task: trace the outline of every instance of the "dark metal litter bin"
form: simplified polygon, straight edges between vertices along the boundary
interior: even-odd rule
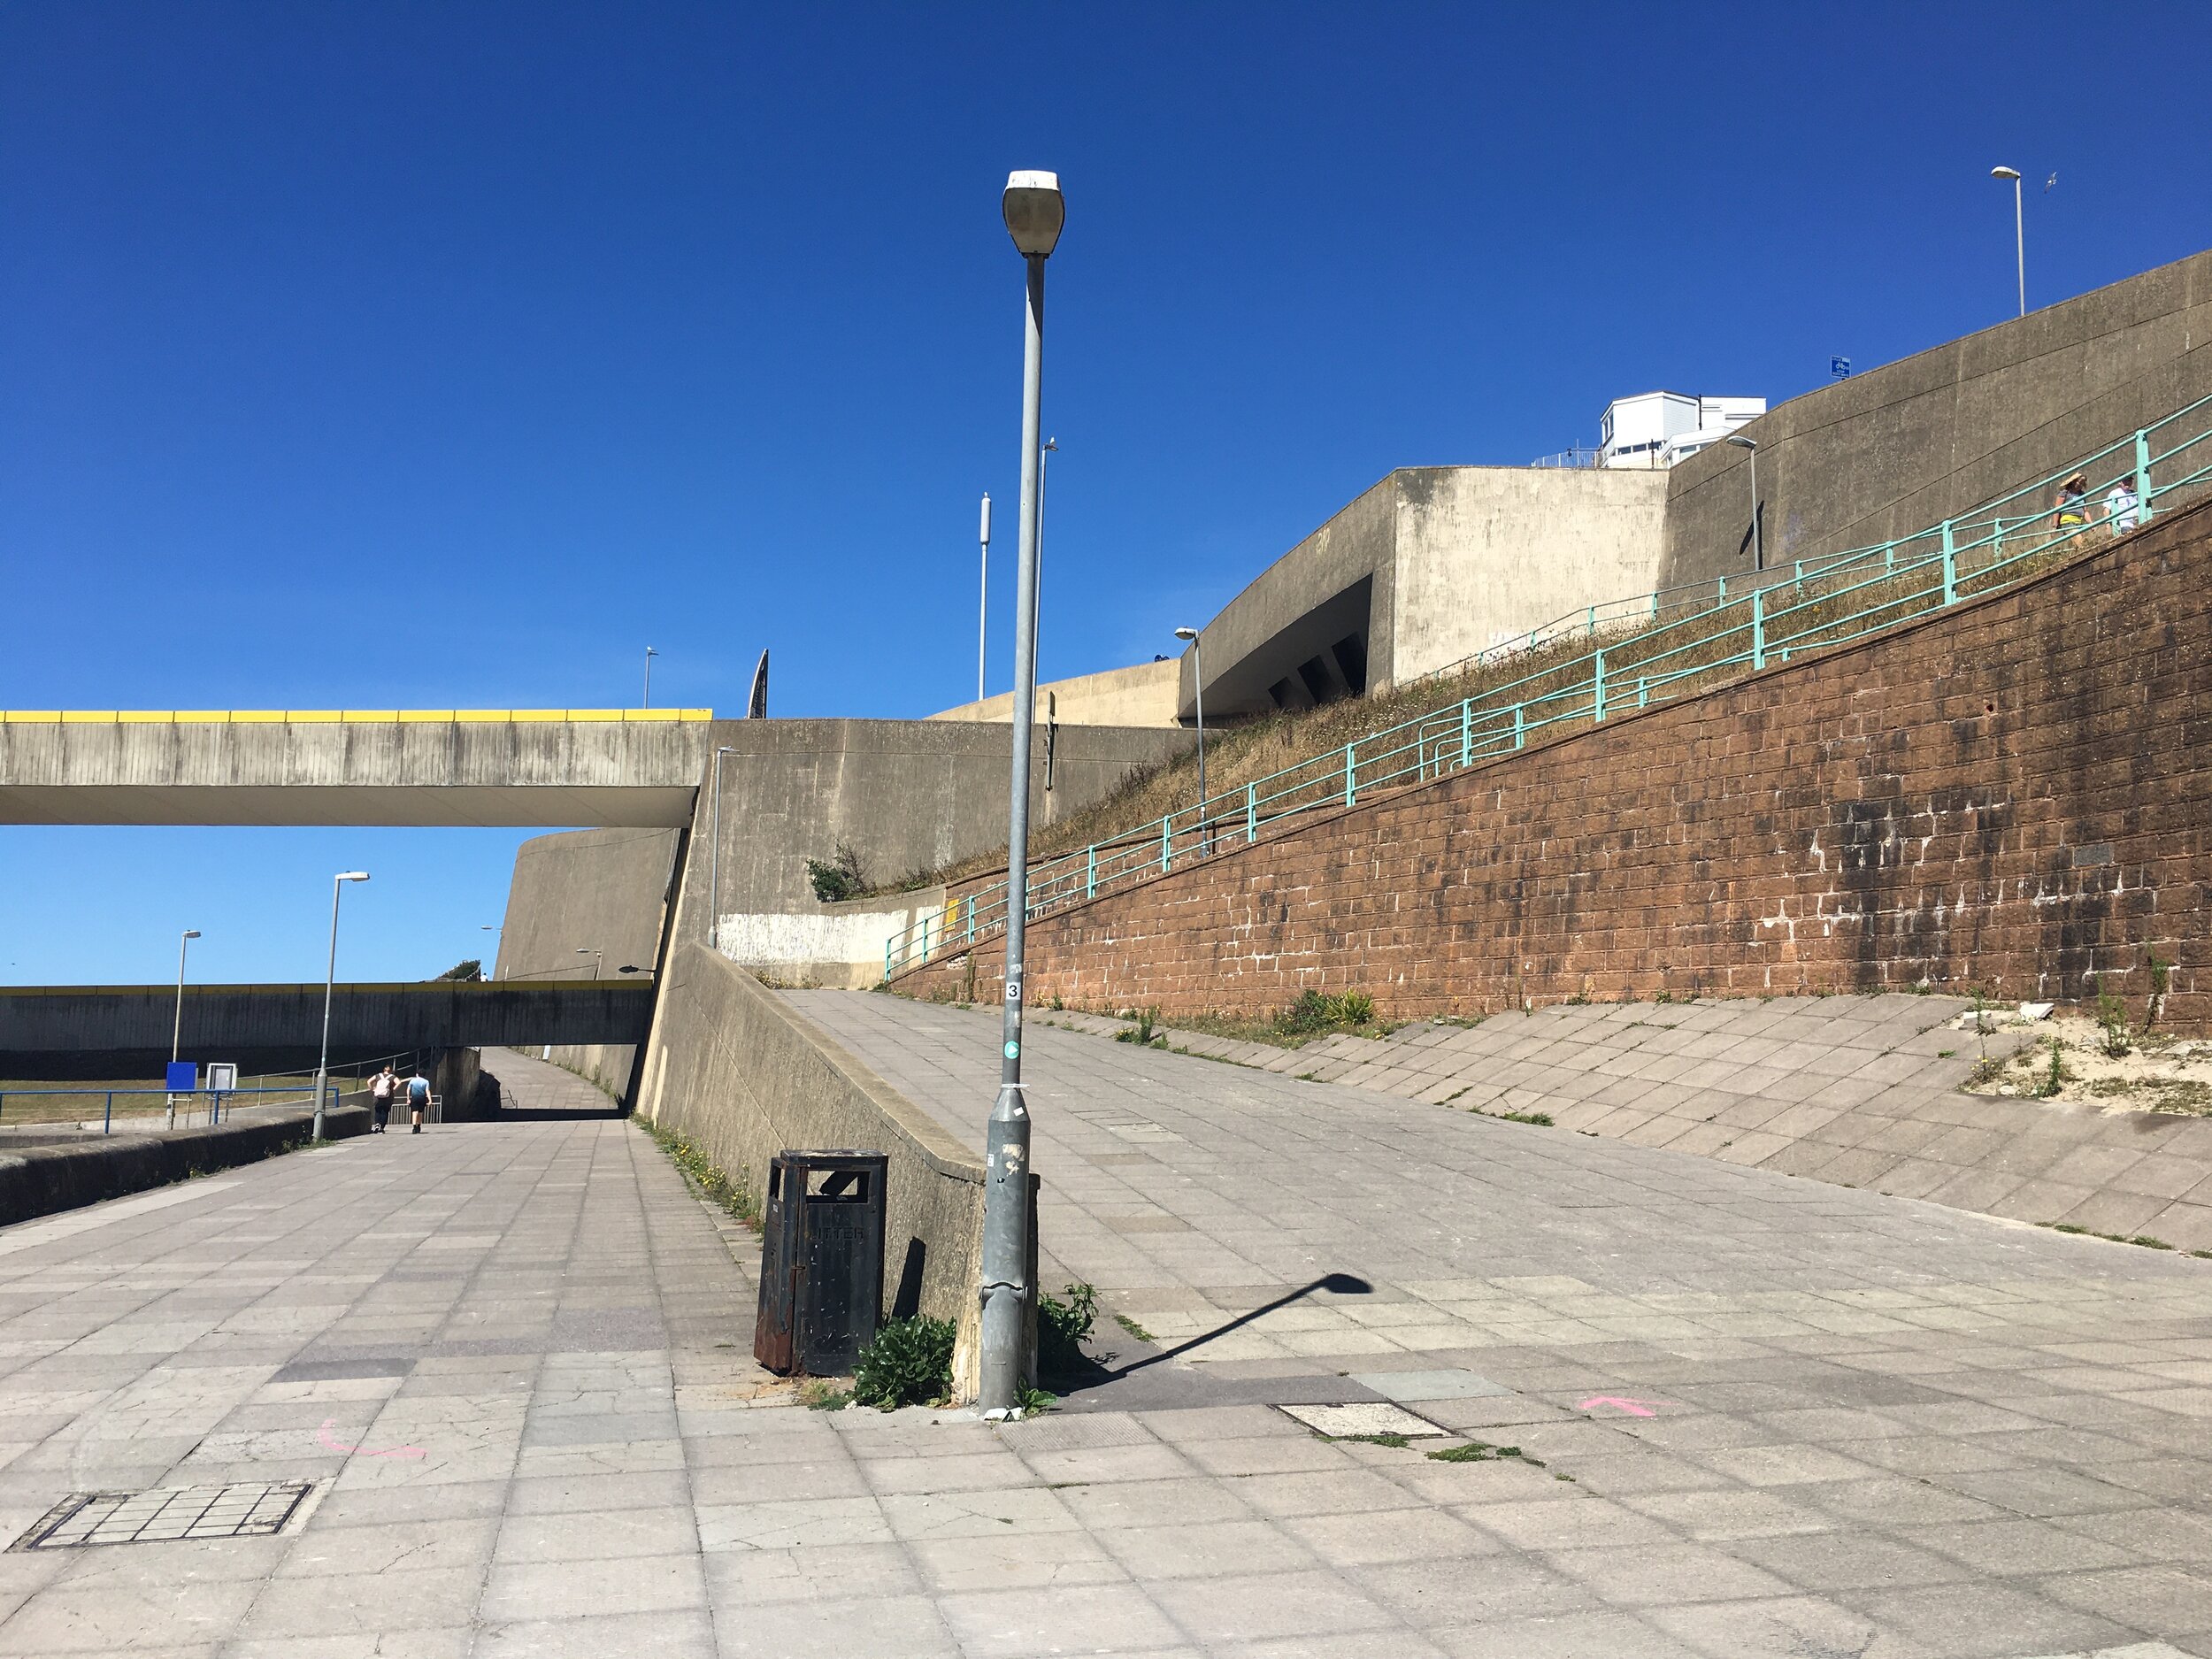
[[[771,1160],[754,1355],[764,1366],[778,1374],[842,1375],[850,1372],[860,1351],[874,1339],[880,1315],[887,1155],[853,1150],[784,1151]]]

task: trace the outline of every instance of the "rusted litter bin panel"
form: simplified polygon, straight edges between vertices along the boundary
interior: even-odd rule
[[[880,1314],[887,1155],[855,1150],[786,1151],[771,1160],[754,1355],[764,1367],[780,1374],[844,1375],[875,1335]]]

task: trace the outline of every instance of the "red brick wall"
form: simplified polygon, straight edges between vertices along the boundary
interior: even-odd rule
[[[1983,987],[2000,998],[2079,999],[2085,973],[2103,974],[2140,1015],[2150,951],[2177,962],[2168,1017],[2179,1028],[2204,1031],[2212,1017],[2206,899],[2212,842],[2212,505],[2174,515],[2013,592],[1963,604],[1878,639],[1778,668],[1682,703],[1649,710],[1442,780],[1394,793],[1033,923],[1027,949],[1032,1002],[1254,1012],[1280,1008],[1304,988],[1367,990],[1386,1013],[1484,1012],[1518,1002],[1675,995]],[[927,995],[997,995],[1003,958],[997,949],[907,977],[901,987]]]

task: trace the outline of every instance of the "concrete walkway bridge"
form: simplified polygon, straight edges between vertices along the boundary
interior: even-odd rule
[[[710,710],[667,710],[119,711],[0,711],[0,823],[92,825],[687,826],[708,752]]]

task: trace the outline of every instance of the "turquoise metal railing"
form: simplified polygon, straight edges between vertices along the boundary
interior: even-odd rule
[[[1551,732],[1707,689],[1736,673],[1789,663],[1793,653],[1847,643],[1927,611],[2001,589],[2031,572],[2031,562],[2113,533],[2100,518],[2115,484],[2131,488],[2137,524],[2212,485],[2212,396],[2197,400],[2078,463],[1908,536],[1735,578],[1686,585],[1583,609],[1425,678],[1458,676],[1567,641],[1587,641],[1591,649],[1388,727],[1109,841],[1032,864],[1027,915],[1033,918],[1172,868],[1176,861],[1252,843],[1267,826],[1319,808],[1348,808],[1377,789],[1426,781],[1523,747]],[[1002,880],[949,904],[886,941],[885,978],[1002,933],[1008,894]],[[2078,472],[2090,479],[2079,523],[2064,523],[2050,493]]]

